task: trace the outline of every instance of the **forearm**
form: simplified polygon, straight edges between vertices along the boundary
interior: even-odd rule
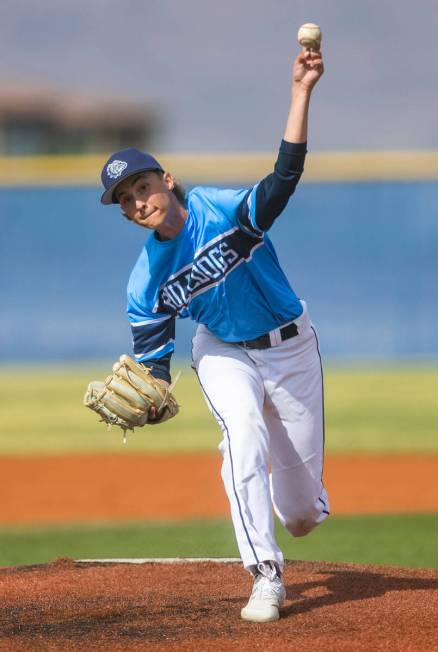
[[[308,117],[310,101],[311,90],[299,88],[293,83],[290,106],[283,138],[286,141],[292,143],[303,143],[307,142],[308,128]]]
[[[314,87],[323,73],[324,69],[321,52],[318,50],[303,49],[294,62],[292,79],[291,98],[291,102],[284,134],[284,140],[291,143],[303,143],[308,141],[308,116],[311,92]]]

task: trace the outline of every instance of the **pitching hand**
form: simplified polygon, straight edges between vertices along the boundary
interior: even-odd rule
[[[303,48],[303,49],[294,62],[293,71],[293,83],[294,87],[298,87],[308,91],[312,90],[312,89],[324,72],[324,66],[321,51],[308,48]]]

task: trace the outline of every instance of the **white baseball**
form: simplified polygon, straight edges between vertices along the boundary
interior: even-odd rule
[[[306,23],[299,28],[297,37],[299,42],[303,47],[307,48],[320,49],[321,40],[322,36],[320,27],[318,25],[311,23]]]

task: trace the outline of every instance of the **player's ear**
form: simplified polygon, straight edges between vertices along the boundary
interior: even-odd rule
[[[175,185],[175,180],[172,175],[168,172],[163,173],[163,179],[168,189],[171,191],[174,189]]]

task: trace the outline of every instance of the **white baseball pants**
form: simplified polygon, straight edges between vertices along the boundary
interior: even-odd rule
[[[219,340],[205,326],[200,325],[193,340],[193,364],[209,407],[224,434],[219,448],[223,456],[222,477],[230,503],[233,524],[242,561],[246,568],[265,560],[274,560],[283,567],[283,555],[275,540],[272,506],[284,527],[294,536],[304,536],[329,515],[329,503],[322,481],[324,434],[323,392],[322,371],[316,333],[309,319],[306,305],[303,301],[304,313],[295,321],[299,334],[268,349],[248,349]]]

